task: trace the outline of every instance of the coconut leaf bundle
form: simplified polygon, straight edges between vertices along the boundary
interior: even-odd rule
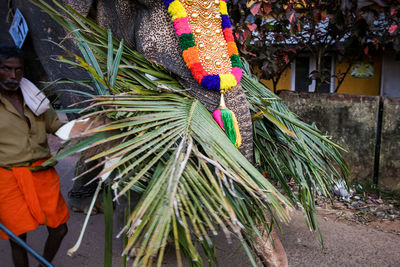
[[[150,266],[154,263],[161,265],[169,238],[175,246],[178,265],[182,267],[182,254],[192,266],[204,266],[199,250],[199,243],[207,260],[217,262],[213,236],[221,232],[231,241],[232,236],[240,240],[253,265],[252,240],[289,219],[289,210],[294,206],[299,206],[303,210],[310,229],[318,229],[315,212],[314,193],[329,195],[335,181],[346,177],[349,171],[339,151],[343,149],[315,128],[303,122],[285,106],[279,98],[255,79],[247,67],[241,84],[246,93],[254,121],[254,139],[256,166],[247,161],[230,141],[212,118],[210,113],[199,101],[188,94],[165,68],[151,61],[112,36],[110,31],[102,28],[67,5],[54,1],[54,7],[41,0],[31,1],[40,7],[69,32],[69,36],[80,50],[81,55],[75,54],[59,44],[67,53],[57,59],[85,71],[92,77],[90,82],[78,81],[93,90],[86,107],[80,110],[82,119],[97,120],[103,119],[104,123],[79,134],[80,140],[54,156],[51,160],[57,160],[80,151],[103,146],[108,148],[91,156],[86,162],[97,160],[105,167],[95,179],[109,184],[114,193],[114,201],[133,192],[140,195],[140,200],[129,215],[124,229],[127,239],[123,254],[133,257],[133,266]],[[291,178],[297,186],[292,187],[287,184]],[[263,171],[268,171],[268,179],[262,175]],[[280,191],[271,182],[280,184]]]

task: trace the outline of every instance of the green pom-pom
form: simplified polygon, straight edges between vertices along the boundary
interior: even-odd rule
[[[225,131],[228,137],[233,144],[237,143],[236,142],[236,137],[237,139],[236,133],[234,127],[232,115],[232,111],[228,109],[221,109],[221,117],[224,125]]]
[[[195,46],[195,40],[193,34],[189,33],[191,34],[182,34],[179,38],[179,44],[182,50],[183,51],[191,47]]]
[[[237,67],[242,68],[242,66],[239,55],[233,55],[229,58],[231,59],[231,63],[232,67]]]

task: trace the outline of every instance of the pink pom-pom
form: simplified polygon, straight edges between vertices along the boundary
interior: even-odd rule
[[[231,72],[234,76],[238,84],[240,83],[242,76],[242,69],[238,67],[233,67],[232,70],[232,72]]]
[[[224,125],[221,117],[221,110],[218,109],[213,112],[213,117],[214,119],[223,130],[225,131]]]
[[[188,18],[186,17],[182,17],[184,18],[179,18],[174,20],[174,27],[177,35],[180,36],[183,34],[188,34],[192,33],[192,31],[189,25]]]

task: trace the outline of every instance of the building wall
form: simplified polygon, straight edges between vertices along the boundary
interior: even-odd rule
[[[359,78],[351,77],[349,72],[339,88],[337,93],[341,94],[362,95],[368,95],[375,96],[380,95],[381,78],[382,66],[382,60],[381,56],[376,58],[369,58],[364,60],[367,62],[373,62],[374,66],[374,73],[373,77],[369,78]],[[286,69],[278,83],[277,87],[277,91],[286,90],[290,90],[291,78],[291,72],[290,68]],[[343,73],[348,69],[349,63],[345,62],[336,65],[335,72],[336,76],[339,73]],[[273,88],[273,84],[271,80],[261,80],[263,84],[267,86],[271,91]],[[338,79],[335,79],[335,88],[338,84]]]
[[[380,83],[382,64],[382,57],[377,58],[365,59],[366,62],[373,62],[374,66],[374,73],[373,77],[369,78],[359,78],[351,77],[350,73],[348,73],[342,84],[337,92],[337,93],[341,94],[364,95],[379,95],[380,89]],[[349,65],[349,62],[343,62],[336,66],[336,73],[345,72]],[[336,79],[335,83],[338,84],[338,79]]]
[[[290,90],[290,68],[287,68],[283,73],[277,85],[277,91],[282,90]],[[261,79],[261,81],[265,86],[271,90],[273,90],[273,84],[272,80],[269,80]]]
[[[382,88],[381,95],[387,97],[400,97],[400,82],[399,78],[400,70],[400,60],[398,57],[397,59],[392,55],[387,54],[383,56],[382,71],[383,74],[382,79]]]

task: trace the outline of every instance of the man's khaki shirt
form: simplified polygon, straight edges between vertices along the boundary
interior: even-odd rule
[[[28,118],[30,125],[28,123],[18,112],[11,103],[0,94],[0,167],[8,167],[17,166],[27,162],[34,161],[51,156],[50,155],[50,150],[47,141],[47,133],[55,133],[62,124],[54,110],[50,109],[39,116],[35,116],[33,112],[24,103],[24,115]]]

